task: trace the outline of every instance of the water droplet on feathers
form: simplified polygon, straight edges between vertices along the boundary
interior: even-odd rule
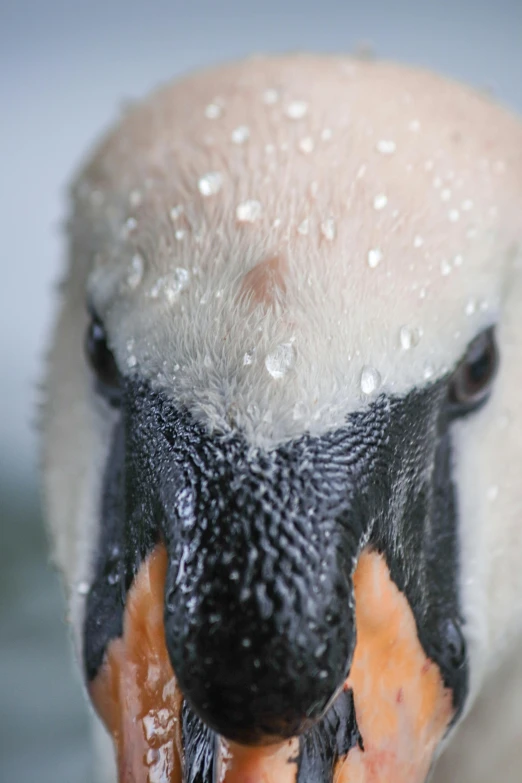
[[[144,258],[139,254],[135,254],[132,258],[129,271],[126,278],[128,286],[133,290],[137,288],[142,281],[144,273]]]
[[[198,181],[198,187],[199,191],[204,197],[208,197],[217,194],[221,189],[223,182],[222,175],[218,172],[209,172],[201,177]]]
[[[241,125],[236,128],[232,131],[231,138],[233,143],[239,145],[244,144],[248,140],[250,136],[250,132],[249,127],[245,125]]]
[[[298,120],[304,118],[308,112],[308,103],[304,101],[300,100],[294,100],[288,104],[286,108],[285,113],[287,117],[294,120]]]
[[[369,251],[367,259],[369,267],[373,269],[377,267],[383,258],[383,254],[381,248],[374,248]]]
[[[371,395],[381,386],[381,377],[379,372],[374,368],[366,365],[361,372],[360,385],[361,391],[366,395]]]
[[[236,209],[236,217],[239,223],[252,223],[256,221],[261,217],[262,211],[262,207],[259,201],[255,200],[248,200],[238,205]]]
[[[295,360],[295,350],[293,344],[289,342],[283,343],[277,346],[274,351],[268,354],[265,359],[265,366],[270,375],[275,379],[280,379],[284,377],[294,364]]]

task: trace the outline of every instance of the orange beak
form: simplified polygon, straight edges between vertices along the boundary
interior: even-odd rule
[[[356,717],[362,743],[336,762],[332,779],[336,783],[424,783],[438,746],[454,714],[451,691],[445,688],[438,667],[427,658],[418,639],[415,621],[407,600],[392,581],[383,557],[375,552],[363,552],[354,575],[357,641],[352,667],[344,688],[353,690]],[[178,689],[168,656],[163,629],[163,598],[167,559],[165,548],[159,545],[143,564],[127,597],[123,637],[112,641],[108,648],[103,666],[90,688],[91,699],[113,738],[118,761],[119,783],[181,783],[183,779],[184,752],[182,742],[181,717],[182,695]],[[277,745],[260,748],[246,748],[221,739],[218,747],[215,780],[221,783],[298,783],[300,746],[298,737]]]
[[[165,643],[163,627],[163,595],[167,564],[167,555],[164,547],[157,547],[142,565],[126,601],[123,637],[113,640],[109,645],[102,668],[90,687],[91,698],[101,718],[113,737],[118,765],[119,783],[152,783],[157,780],[181,783],[181,767],[182,749],[180,720],[182,697],[176,684]]]
[[[416,624],[407,600],[392,581],[383,557],[375,553],[362,553],[354,576],[357,640],[351,672],[345,686],[353,689],[357,721],[365,750],[355,746],[339,765],[337,783],[423,783],[428,773],[436,750],[454,714],[451,692],[445,688],[438,667],[426,657],[417,636]]]

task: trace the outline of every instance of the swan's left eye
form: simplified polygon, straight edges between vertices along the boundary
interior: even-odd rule
[[[457,406],[471,409],[477,406],[487,398],[497,371],[499,361],[498,352],[495,339],[494,330],[490,328],[478,336],[470,345],[464,358],[455,371],[450,386],[450,402]]]
[[[98,388],[101,394],[107,398],[111,404],[117,404],[119,400],[121,383],[121,377],[113,354],[108,345],[106,333],[102,323],[97,317],[93,315],[87,331],[85,341],[85,352],[90,365],[95,374]]]

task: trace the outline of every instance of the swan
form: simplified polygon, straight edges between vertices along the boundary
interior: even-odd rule
[[[93,708],[93,734],[100,781],[147,783],[368,783],[517,782],[522,769],[522,485],[520,480],[522,357],[522,126],[519,119],[478,92],[418,69],[387,63],[305,54],[253,58],[196,73],[161,88],[126,111],[84,163],[71,188],[67,270],[46,371],[42,450],[44,496],[54,559],[64,577],[74,649]]]

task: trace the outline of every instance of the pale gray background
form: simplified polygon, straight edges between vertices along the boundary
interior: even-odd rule
[[[379,55],[428,66],[481,87],[491,88],[502,101],[522,109],[522,0],[288,0],[141,0],[0,0],[0,617],[0,782],[85,783],[91,780],[86,721],[79,684],[69,660],[59,587],[46,563],[45,540],[38,505],[34,422],[38,380],[55,299],[53,287],[59,277],[63,250],[59,227],[64,215],[64,184],[93,140],[116,115],[122,100],[138,97],[160,81],[198,66],[255,52],[295,50],[350,51],[362,43],[371,42]]]

